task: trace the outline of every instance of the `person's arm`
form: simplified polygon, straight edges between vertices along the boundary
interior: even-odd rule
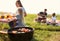
[[[24,16],[27,16],[26,12],[24,12]]]
[[[18,19],[15,17],[11,18],[13,19],[9,19],[9,23],[11,21],[14,21]]]
[[[27,14],[23,6],[24,17],[25,16],[27,16]]]
[[[8,19],[0,19],[0,22],[3,22],[7,23],[8,21]]]

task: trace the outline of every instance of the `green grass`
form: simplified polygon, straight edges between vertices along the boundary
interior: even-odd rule
[[[40,23],[34,22],[34,20],[37,16],[34,14],[29,14],[25,17],[25,21],[26,25],[35,29],[34,32],[34,39],[33,37],[32,41],[54,41],[56,35],[60,34],[60,32],[56,30],[60,30],[60,26],[47,25],[44,23]],[[6,24],[3,24],[3,27],[0,22],[0,26],[3,30],[5,28],[9,28],[8,24],[4,23]],[[57,15],[57,19],[60,19],[60,15]],[[48,15],[49,18],[52,16]],[[1,36],[1,35],[0,34],[0,36]],[[54,39],[53,40],[53,38],[54,38]]]
[[[33,14],[30,14],[26,17],[25,18],[26,24],[31,27],[34,28],[35,28],[34,37],[35,38],[31,41],[51,41],[50,38],[51,37],[54,35],[54,36],[58,34],[55,34],[58,32],[55,30],[60,30],[60,26],[47,25],[44,23],[40,23],[34,22],[34,20],[37,16]],[[60,19],[60,15],[56,15],[58,16],[57,19],[59,20]],[[49,18],[52,16],[48,15]],[[58,33],[59,35],[60,33],[60,32]],[[51,39],[54,41],[52,38]]]
[[[60,30],[60,26],[58,26],[48,25],[45,23],[40,23],[34,22],[34,20],[36,17],[37,16],[33,14],[29,14],[29,15],[26,16],[28,17],[25,17],[26,24],[31,27],[38,29],[47,30],[56,30],[54,31],[59,30]],[[56,16],[58,16],[57,19],[60,19],[59,15]],[[50,17],[49,14],[48,16]]]

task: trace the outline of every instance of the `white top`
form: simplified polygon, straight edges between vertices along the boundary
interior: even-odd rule
[[[23,12],[22,13],[26,12],[24,11],[26,10],[22,7],[18,7],[17,10],[17,12],[15,13],[19,14],[18,11],[18,9],[22,9]]]
[[[25,27],[24,20],[24,13],[25,11],[23,7],[18,7],[17,12],[17,17],[16,15],[17,20],[16,24],[18,25],[15,26],[21,27]],[[19,14],[18,9],[22,9],[22,14]]]
[[[56,16],[54,16],[53,18],[52,16],[52,21],[55,21],[56,20]]]

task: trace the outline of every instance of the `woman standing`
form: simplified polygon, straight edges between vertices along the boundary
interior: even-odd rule
[[[16,26],[19,27],[25,27],[24,20],[24,16],[26,16],[26,14],[25,10],[22,5],[20,1],[21,0],[17,0],[16,3],[17,10],[16,15],[17,13],[16,19],[17,17]]]
[[[17,13],[16,17],[14,17],[11,19],[5,19],[7,20],[0,19],[0,22],[7,22],[11,28],[20,27],[25,27],[24,20],[24,16],[26,16],[26,13],[20,1],[21,0],[17,0],[16,3],[17,10],[16,15]]]

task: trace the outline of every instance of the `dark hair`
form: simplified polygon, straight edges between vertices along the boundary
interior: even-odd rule
[[[53,13],[52,16],[55,16],[57,14]]]
[[[4,16],[1,16],[2,19],[4,19]]]
[[[7,18],[9,18],[9,15],[7,15]]]
[[[45,14],[42,12],[40,12],[40,14]]]
[[[47,9],[44,9],[44,11],[47,11]]]
[[[21,1],[19,0],[17,1],[16,2],[16,6],[17,4],[21,7],[23,7]]]

